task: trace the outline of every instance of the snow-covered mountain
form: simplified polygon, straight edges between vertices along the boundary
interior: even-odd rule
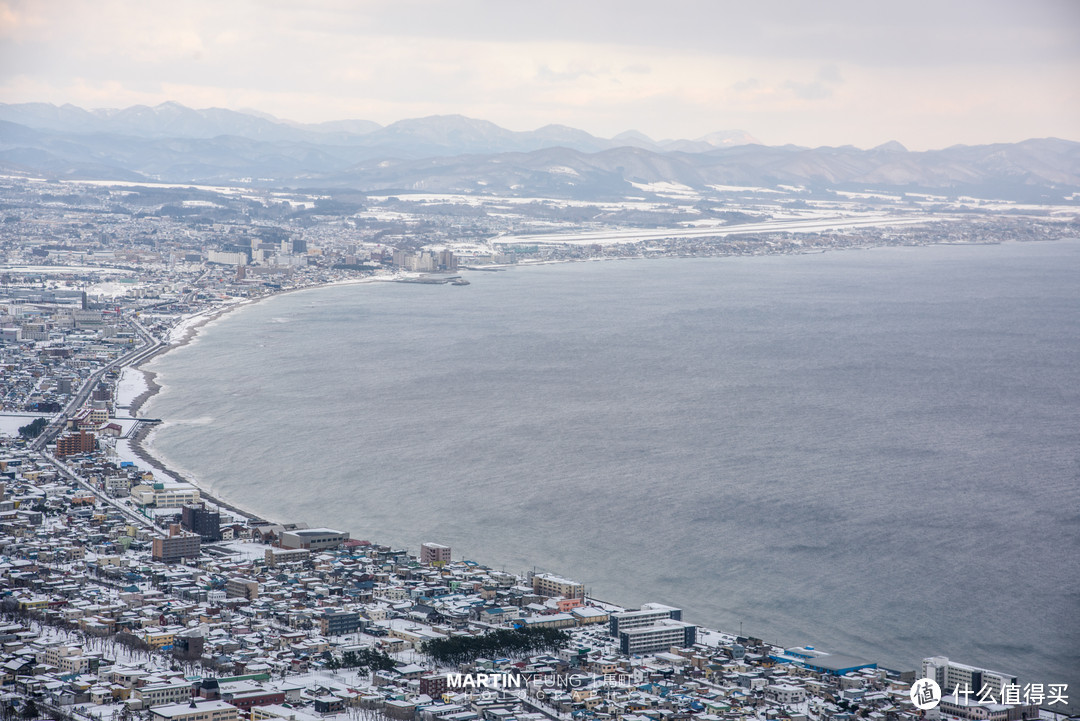
[[[1080,189],[1080,143],[1056,139],[1034,139],[1019,143],[955,147],[914,153],[894,141],[866,151],[853,147],[769,147],[745,142],[753,139],[740,131],[717,132],[693,140],[655,141],[634,130],[606,140],[567,126],[551,125],[529,132],[512,131],[483,120],[454,115],[402,120],[383,127],[361,120],[304,125],[255,114],[219,109],[192,110],[176,103],[96,111],[37,103],[0,106],[0,169],[60,178],[113,178],[218,183],[253,177],[268,185],[353,188],[361,190],[415,190],[606,197],[641,194],[636,184],[675,183],[702,190],[711,185],[775,186],[784,184],[818,188],[885,187],[961,193],[984,189],[1001,197],[1064,197]]]

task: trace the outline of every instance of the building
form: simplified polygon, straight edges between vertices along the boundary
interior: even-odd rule
[[[432,673],[420,677],[419,682],[419,690],[420,694],[426,695],[434,699],[439,699],[447,691],[448,685],[447,674],[442,674]]]
[[[161,706],[151,709],[151,721],[239,721],[239,709],[235,706],[220,700],[205,700],[197,703],[194,699],[190,702]]]
[[[192,696],[192,686],[190,682],[183,681],[169,683],[153,684],[134,689],[134,696],[142,701],[144,709],[156,706],[179,704],[189,700]]]
[[[801,703],[806,700],[806,691],[805,687],[788,684],[774,684],[766,686],[764,691],[765,697],[778,703],[784,705]]]
[[[537,574],[532,577],[532,585],[534,593],[547,597],[579,598],[584,599],[585,592],[583,584],[550,574]]]
[[[37,304],[50,304],[72,306],[81,309],[86,309],[87,301],[86,291],[47,289],[24,289],[12,287],[4,287],[0,293],[0,297],[21,300],[26,303]]]
[[[268,548],[264,554],[264,560],[267,566],[272,568],[280,566],[285,566],[304,563],[310,560],[312,551],[304,549],[290,549]]]
[[[77,411],[68,422],[71,427],[76,428],[82,428],[86,429],[99,427],[108,421],[108,409],[102,408],[84,407]]]
[[[939,708],[944,714],[969,721],[1021,721],[1025,719],[1041,719],[1039,707],[1035,705],[1007,705],[991,703],[978,703],[973,695],[969,701],[962,696],[958,698],[950,694],[944,694],[939,704]]]
[[[157,482],[150,485],[139,485],[132,488],[130,494],[133,500],[139,505],[160,508],[180,508],[185,505],[196,504],[200,502],[200,494],[198,489],[190,484],[173,482]]]
[[[207,262],[212,264],[235,265],[243,266],[248,264],[249,260],[248,254],[243,252],[230,252],[226,251],[210,250],[208,254]]]
[[[687,648],[698,641],[698,627],[679,621],[666,620],[649,626],[642,626],[619,631],[619,649],[624,655],[631,656],[670,651],[672,647]]]
[[[80,453],[89,453],[94,451],[96,447],[96,440],[94,434],[82,430],[77,434],[68,434],[57,440],[56,449],[56,457],[63,457]]]
[[[795,662],[802,667],[819,674],[838,677],[864,669],[873,669],[877,668],[876,662],[872,662],[845,654],[823,654],[809,656]]]
[[[437,264],[440,269],[444,270],[453,271],[458,268],[458,260],[452,251],[445,249],[438,253],[437,258]]]
[[[652,625],[637,627],[619,631],[618,639],[621,652],[626,655],[642,655],[669,651],[673,647],[692,647],[696,642],[696,625],[669,619],[664,621],[659,621]]]
[[[241,577],[232,577],[226,583],[226,598],[243,598],[249,600],[253,600],[258,597],[260,588],[258,582],[254,580]]]
[[[435,563],[450,563],[451,548],[440,544],[432,543],[422,543],[421,548],[420,559],[421,563],[429,565]]]
[[[221,540],[220,515],[219,511],[207,509],[203,503],[185,505],[182,509],[182,518],[181,523],[184,528],[199,535],[203,542],[213,542]]]
[[[304,549],[313,551],[333,549],[338,547],[350,538],[348,532],[325,528],[314,528],[312,529],[299,529],[291,531],[286,531],[281,534],[280,544],[282,548],[293,549]]]
[[[570,610],[570,614],[574,616],[578,625],[582,625],[599,624],[609,622],[609,614],[601,609],[589,606],[579,606]]]
[[[223,700],[245,712],[246,717],[253,706],[260,706],[282,704],[287,699],[283,690],[268,688],[249,682],[222,684],[221,696]]]
[[[612,637],[618,638],[621,631],[650,626],[666,620],[682,621],[681,609],[656,603],[642,604],[641,610],[635,611],[621,612],[611,614],[609,620],[609,632]]]
[[[183,660],[194,660],[200,658],[205,647],[205,638],[199,630],[195,629],[189,629],[175,635],[173,643],[173,655]]]
[[[355,632],[359,629],[360,623],[360,614],[356,612],[345,611],[328,611],[319,617],[320,629],[322,634],[330,636],[341,635]]]
[[[522,623],[527,628],[555,628],[555,629],[572,627],[577,625],[577,621],[575,617],[570,614],[562,613],[534,616],[523,619]]]
[[[177,627],[148,627],[143,629],[140,638],[146,643],[154,648],[162,648],[168,646],[172,646],[176,636]]]
[[[152,542],[152,559],[166,563],[173,563],[180,562],[185,559],[193,559],[198,557],[200,552],[201,540],[197,535],[185,533],[174,523],[170,528],[170,535],[165,538],[154,538]]]
[[[942,689],[943,694],[952,693],[958,686],[969,690],[974,694],[979,694],[984,685],[989,688],[995,696],[1000,697],[1003,685],[1017,685],[1017,677],[1006,673],[966,665],[950,661],[946,656],[924,658],[922,662],[922,677],[935,680]]]

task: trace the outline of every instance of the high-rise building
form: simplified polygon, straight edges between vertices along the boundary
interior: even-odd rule
[[[451,552],[451,548],[440,544],[432,543],[423,543],[421,546],[420,560],[422,564],[442,563],[446,563],[450,562]]]
[[[692,647],[696,642],[696,625],[670,619],[666,619],[647,626],[637,627],[626,630],[620,630],[618,637],[621,652],[626,655],[635,655],[666,652],[672,647]]]
[[[532,584],[534,592],[545,597],[584,598],[585,593],[583,584],[551,574],[538,574],[532,577]]]
[[[985,685],[995,696],[1000,696],[1002,687],[1008,684],[1017,684],[1017,677],[1006,673],[966,665],[950,661],[946,656],[924,658],[922,662],[923,677],[935,680],[945,694],[952,693],[958,686],[966,688],[972,693],[978,694]]]
[[[360,613],[353,611],[336,610],[338,611],[326,611],[319,617],[320,629],[322,634],[331,636],[347,634],[356,632],[360,626]]]
[[[221,540],[220,520],[220,513],[215,510],[210,510],[206,508],[204,503],[186,505],[182,507],[181,523],[184,528],[199,535],[203,542],[213,542]]]
[[[442,250],[438,255],[438,267],[441,269],[451,271],[456,270],[458,266],[458,259],[451,250]]]
[[[199,535],[184,533],[178,524],[173,524],[170,528],[170,535],[165,538],[154,538],[152,544],[152,559],[167,563],[181,562],[185,559],[193,559],[199,556],[201,541]]]
[[[57,440],[56,453],[57,458],[80,453],[89,453],[94,451],[96,446],[96,440],[94,434],[82,430],[77,434],[69,434]]]
[[[612,613],[609,618],[609,634],[617,639],[621,631],[650,626],[662,621],[669,620],[681,621],[681,609],[656,603],[642,604],[641,610]]]

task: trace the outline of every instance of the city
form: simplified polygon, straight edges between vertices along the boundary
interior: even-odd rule
[[[1027,242],[1077,237],[1076,206],[1033,206],[968,198],[724,187],[708,195],[675,186],[644,188],[645,198],[608,203],[531,198],[295,192],[109,182],[49,181],[11,175],[1,179],[0,270],[0,587],[3,613],[4,717],[49,712],[54,718],[239,719],[379,718],[460,721],[789,719],[796,721],[896,720],[923,718],[910,697],[915,678],[936,678],[945,693],[939,712],[958,718],[1015,721],[1065,713],[1066,688],[951,661],[929,648],[920,668],[886,669],[871,660],[806,647],[780,648],[748,633],[712,630],[683,620],[680,609],[653,602],[632,610],[588,596],[585,583],[548,573],[507,573],[452,555],[451,548],[417,537],[417,553],[352,537],[349,530],[258,517],[208,494],[153,458],[141,444],[159,421],[139,413],[157,384],[140,366],[154,356],[189,341],[200,325],[238,306],[281,293],[332,284],[397,281],[467,285],[466,274],[535,263],[665,257],[757,255],[941,243]]]

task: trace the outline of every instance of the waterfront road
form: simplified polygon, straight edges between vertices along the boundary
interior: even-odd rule
[[[30,443],[30,449],[36,451],[44,449],[47,444],[52,442],[64,427],[72,416],[84,403],[105,373],[114,368],[138,364],[160,349],[163,343],[152,335],[138,322],[131,319],[131,324],[142,339],[144,344],[107,364],[91,375],[76,393],[63,411],[54,417],[44,431]]]

